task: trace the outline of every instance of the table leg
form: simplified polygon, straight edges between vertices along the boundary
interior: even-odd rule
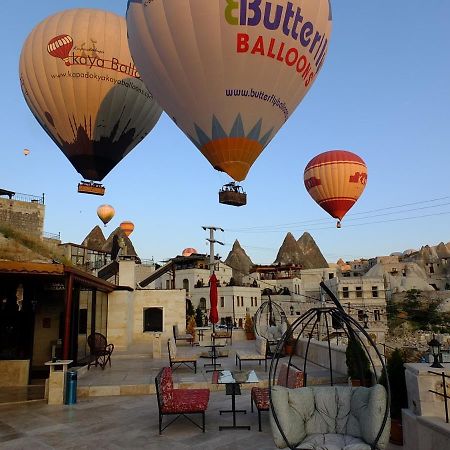
[[[240,394],[239,384],[237,383],[235,384],[231,384],[232,408],[231,410],[221,410],[219,411],[220,415],[223,413],[232,413],[233,415],[233,425],[229,426],[219,426],[219,431],[226,429],[243,429],[250,430],[251,428],[250,426],[240,425],[236,425],[236,413],[242,412],[242,413],[246,414],[246,410],[237,410],[236,407],[235,401],[235,397],[237,393]]]

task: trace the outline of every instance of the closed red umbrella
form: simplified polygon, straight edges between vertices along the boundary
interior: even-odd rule
[[[214,273],[213,273],[210,278],[210,311],[209,318],[210,322],[214,324],[218,322],[219,321],[218,310],[217,308],[218,304],[218,296],[217,283],[217,279]]]

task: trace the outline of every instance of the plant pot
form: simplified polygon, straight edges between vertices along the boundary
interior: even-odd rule
[[[295,344],[284,344],[284,351],[285,355],[294,355],[295,353]]]
[[[403,445],[403,430],[402,423],[400,419],[395,419],[391,418],[391,424],[390,437],[389,441],[394,444],[399,445]]]
[[[255,333],[253,332],[246,332],[246,336],[247,340],[255,340],[256,338]]]

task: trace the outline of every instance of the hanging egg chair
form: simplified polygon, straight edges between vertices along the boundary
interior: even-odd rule
[[[272,301],[270,295],[268,295],[268,300],[263,302],[255,313],[254,320],[254,324],[255,334],[266,339],[268,343],[269,352],[269,356],[272,354],[278,343],[287,329],[287,320],[286,315],[282,307],[276,302]]]
[[[389,439],[390,423],[389,415],[390,401],[389,380],[383,376],[383,386],[378,378],[386,371],[384,359],[364,326],[345,312],[335,296],[322,281],[321,286],[334,305],[322,301],[321,306],[309,310],[295,320],[281,338],[273,355],[269,375],[269,391],[272,433],[278,448],[303,449],[319,448],[323,450],[349,447],[361,450],[384,450]],[[303,387],[289,390],[289,372],[303,371]],[[283,359],[284,368],[280,379],[281,364],[280,360],[285,354],[283,348],[288,340],[295,340],[296,354]],[[336,330],[340,331],[347,342],[347,348],[332,343]]]

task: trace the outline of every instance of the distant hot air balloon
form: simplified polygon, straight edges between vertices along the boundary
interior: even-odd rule
[[[23,152],[24,155],[27,156],[30,154],[30,150],[28,149],[24,149]]]
[[[113,218],[115,214],[115,210],[114,209],[111,205],[107,204],[103,204],[97,208],[97,214],[100,219],[104,224],[104,226]]]
[[[185,248],[182,253],[182,256],[187,257],[192,255],[193,254],[197,254],[197,250],[194,248]]]
[[[304,181],[306,189],[313,199],[326,211],[333,217],[338,219],[337,227],[340,228],[340,222],[344,216],[356,202],[364,190],[367,182],[367,167],[364,161],[357,155],[351,152],[343,150],[332,150],[320,154],[312,159],[307,165],[304,172]]]
[[[163,108],[215,168],[225,172],[238,182],[245,179],[251,166],[293,112],[310,88],[322,66],[328,47],[332,23],[330,0],[293,0],[289,2],[232,1],[190,0],[166,0],[150,2],[129,1],[127,12],[128,36],[131,52],[144,81]],[[239,196],[239,186],[233,183],[225,186],[232,198]]]
[[[134,224],[130,221],[124,221],[120,223],[120,228],[123,230],[127,237],[130,236],[134,229]]]
[[[20,79],[24,97],[34,116],[79,173],[87,180],[101,181],[152,129],[161,115],[162,110],[144,85],[132,60],[126,39],[126,21],[114,13],[92,9],[70,9],[51,16],[37,25],[25,41],[20,58]],[[79,185],[79,191],[102,194],[104,190],[101,184],[92,182]]]

